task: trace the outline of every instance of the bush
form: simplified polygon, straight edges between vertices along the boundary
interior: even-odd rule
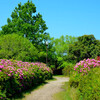
[[[4,35],[0,37],[0,58],[2,59],[6,58],[4,59],[14,59],[24,61],[31,61],[31,62],[36,60],[38,56],[38,51],[37,50],[28,39],[25,38],[16,34],[7,34],[9,35]]]
[[[94,68],[94,69],[90,71],[87,75],[82,76],[79,82],[79,87],[78,88],[80,92],[80,96],[85,100],[100,100],[100,68]]]
[[[74,71],[71,77],[70,78],[69,84],[71,88],[72,87],[73,87],[78,89],[81,100],[99,100],[100,98],[100,61],[93,59],[86,59],[88,60],[84,59],[86,60],[81,61],[75,65],[77,66],[74,67]]]
[[[44,64],[42,63],[36,62],[38,63],[32,63],[19,61],[13,60],[0,59],[0,98],[4,98],[3,99],[11,97],[16,93],[22,92],[22,91],[27,89],[35,85],[45,81],[46,79],[50,79],[52,77],[52,73],[51,69]]]
[[[70,86],[77,87],[78,87],[79,82],[81,78],[81,76],[86,75],[87,75],[90,70],[97,67],[100,67],[100,61],[93,59],[86,59],[88,60],[84,59],[85,60],[81,61],[75,65],[74,70],[70,78],[70,83],[69,81],[70,85]]]
[[[81,61],[75,65],[74,70],[81,74],[83,74],[83,75],[88,73],[91,69],[96,67],[100,67],[100,61],[93,59],[86,59],[88,60],[84,59],[85,60]]]

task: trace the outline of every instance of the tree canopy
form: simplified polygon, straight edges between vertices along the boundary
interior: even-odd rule
[[[29,40],[23,37],[16,34],[6,34],[8,35],[4,35],[0,37],[0,59],[6,58],[7,59],[12,59],[26,61],[36,61],[38,57],[38,51],[32,44]]]
[[[98,55],[100,55],[100,53],[98,52],[100,49],[100,45],[99,47],[100,41],[96,40],[97,39],[93,36],[95,35],[85,35],[78,37],[78,42],[77,40],[74,44],[70,44],[69,49],[69,55],[68,53],[69,59],[78,61],[82,60],[86,58],[86,59],[89,58],[94,58]]]
[[[44,20],[43,19],[41,14],[40,13],[36,13],[36,8],[34,4],[33,5],[32,1],[27,0],[29,1],[27,2],[23,5],[21,3],[17,5],[19,6],[17,7],[15,7],[15,8],[11,15],[11,20],[9,17],[7,20],[7,25],[2,26],[2,30],[1,34],[10,34],[17,33],[19,35],[23,35],[21,36],[25,37],[31,41],[32,41],[32,43],[36,46],[38,46],[44,43],[42,42],[44,41],[47,39],[47,35],[49,35],[45,32],[47,28],[47,27]]]
[[[77,38],[75,37],[70,36],[66,35],[67,36],[62,36],[59,38],[55,39],[52,41],[54,50],[55,50],[55,67],[59,69],[61,68],[62,70],[63,64],[64,62],[68,61],[68,55],[69,49],[69,45],[75,43],[73,42],[77,41]]]
[[[75,43],[73,42],[77,41],[77,38],[75,37],[70,36],[66,35],[67,36],[61,36],[60,38],[56,39],[53,40],[53,44],[55,49],[55,52],[58,57],[63,57],[67,55],[69,50],[69,45]]]

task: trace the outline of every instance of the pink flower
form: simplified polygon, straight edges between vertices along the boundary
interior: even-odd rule
[[[10,71],[11,74],[13,71]]]
[[[8,76],[11,76],[9,73]]]
[[[100,61],[96,61],[99,63],[100,63]]]
[[[77,66],[76,64],[75,68],[79,67]]]
[[[90,67],[88,67],[89,72],[90,71]]]
[[[80,64],[81,63],[78,63],[78,67]]]
[[[91,70],[89,69],[96,67],[100,67],[100,61],[98,61],[94,59],[86,59],[88,60],[84,59],[85,60],[79,62],[79,64],[78,62],[74,68],[74,70],[79,72],[86,73],[89,71]],[[76,70],[77,68],[78,66],[78,70]]]
[[[96,67],[96,64],[94,64],[93,67]]]
[[[0,68],[4,68],[4,65],[0,65]]]
[[[82,72],[81,68],[80,71],[81,72]]]
[[[86,63],[84,65],[85,68],[88,67]]]

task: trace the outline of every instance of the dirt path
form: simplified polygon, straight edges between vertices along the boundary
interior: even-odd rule
[[[69,78],[63,77],[53,77],[57,79],[58,80],[48,82],[48,83],[41,88],[32,92],[31,91],[31,95],[30,93],[29,95],[25,97],[26,98],[22,100],[52,100],[53,98],[52,99],[53,94],[54,94],[63,90],[61,87],[63,83],[69,81]]]

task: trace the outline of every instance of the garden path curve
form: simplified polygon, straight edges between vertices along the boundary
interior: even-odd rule
[[[69,81],[69,78],[65,77],[55,77],[57,76],[53,77],[57,79],[55,81],[51,81],[46,84],[41,88],[33,91],[22,100],[53,100],[53,94],[54,94],[63,90],[61,87],[65,81],[66,82]]]

